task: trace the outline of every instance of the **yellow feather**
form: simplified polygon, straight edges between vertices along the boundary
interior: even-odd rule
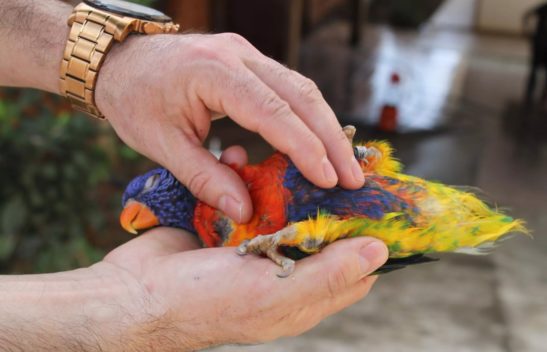
[[[302,251],[310,254],[318,252],[325,246],[339,239],[361,236],[368,236],[380,239],[388,246],[391,258],[401,258],[420,253],[443,252],[459,251],[474,254],[481,254],[491,248],[490,245],[482,250],[468,250],[485,244],[493,244],[506,234],[512,232],[519,232],[528,233],[521,221],[511,219],[501,214],[496,214],[487,219],[456,224],[452,222],[436,221],[426,227],[411,227],[405,219],[402,213],[388,213],[380,220],[375,220],[364,218],[341,219],[333,215],[319,214],[315,218],[293,224],[296,228],[296,236],[293,243]]]
[[[375,148],[380,154],[379,158],[373,156],[367,158],[367,162],[363,166],[363,172],[374,172],[380,175],[390,176],[402,171],[402,165],[393,155],[394,150],[388,142],[384,141],[369,141],[355,144],[355,146],[363,146],[367,148]]]
[[[384,241],[390,250],[390,258],[401,258],[420,253],[441,252],[462,252],[472,254],[481,254],[487,252],[503,237],[512,232],[519,232],[529,234],[522,221],[512,219],[496,209],[492,209],[473,194],[439,183],[427,181],[417,177],[400,173],[402,169],[401,163],[392,156],[393,150],[387,141],[371,141],[360,146],[376,149],[379,153],[372,153],[362,165],[365,174],[372,173],[393,178],[422,190],[414,195],[412,199],[418,211],[409,218],[409,214],[399,212],[385,213],[382,219],[377,220],[361,217],[342,219],[332,215],[318,213],[316,217],[294,224],[297,233],[292,243],[305,253],[314,253],[333,241],[344,238],[360,236],[371,236]],[[400,183],[388,184],[384,187],[395,194]]]

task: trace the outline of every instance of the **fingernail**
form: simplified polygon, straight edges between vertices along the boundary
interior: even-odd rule
[[[364,176],[363,171],[357,160],[353,157],[352,160],[352,170],[353,176],[356,182],[360,183],[360,184],[364,183]]]
[[[362,274],[366,275],[375,270],[377,265],[385,255],[385,245],[376,240],[360,248],[361,266]]]
[[[337,183],[338,179],[337,175],[332,165],[326,156],[325,156],[322,161],[324,176],[327,181],[332,184],[333,184]]]
[[[219,201],[219,209],[225,213],[231,218],[238,223],[241,223],[243,207],[243,203],[228,195],[222,195]]]

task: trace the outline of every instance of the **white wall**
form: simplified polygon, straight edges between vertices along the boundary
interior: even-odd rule
[[[437,11],[431,20],[431,24],[438,27],[447,27],[461,29],[471,29],[475,23],[475,15],[477,7],[477,0],[446,0],[442,6]]]
[[[479,0],[479,7],[478,14],[477,29],[481,30],[502,32],[518,34],[521,33],[522,27],[522,17],[527,10],[545,1],[539,0]]]

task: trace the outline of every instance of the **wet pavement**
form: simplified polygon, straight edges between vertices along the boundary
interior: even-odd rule
[[[346,46],[349,29],[344,23],[333,23],[303,42],[300,71],[315,80],[341,119],[358,125],[360,138],[387,138],[397,147],[397,155],[407,165],[406,172],[451,184],[477,186],[495,204],[526,220],[535,240],[522,237],[509,240],[491,256],[440,255],[442,261],[406,269],[383,276],[366,299],[327,320],[301,337],[283,339],[260,346],[224,346],[213,351],[398,351],[547,351],[547,191],[547,114],[540,108],[523,108],[520,103],[527,75],[528,43],[522,39],[470,35],[462,32],[444,32],[427,28],[421,32],[396,32],[380,27],[368,27],[362,45],[355,50]],[[407,134],[379,133],[375,128],[381,107],[389,97],[389,76],[395,69],[401,76],[399,129]],[[250,134],[244,134],[226,121],[220,134],[225,144],[241,143],[247,146],[256,162],[269,153],[268,147]]]

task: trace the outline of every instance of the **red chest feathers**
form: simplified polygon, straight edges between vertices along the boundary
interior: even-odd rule
[[[247,184],[253,204],[254,215],[248,224],[237,224],[221,212],[204,203],[200,202],[196,208],[194,219],[194,226],[204,244],[209,247],[220,246],[237,246],[244,240],[253,238],[259,234],[270,234],[277,231],[286,226],[287,222],[286,209],[289,195],[283,186],[283,178],[287,165],[287,161],[283,155],[277,153],[259,165],[246,166],[236,171]]]

